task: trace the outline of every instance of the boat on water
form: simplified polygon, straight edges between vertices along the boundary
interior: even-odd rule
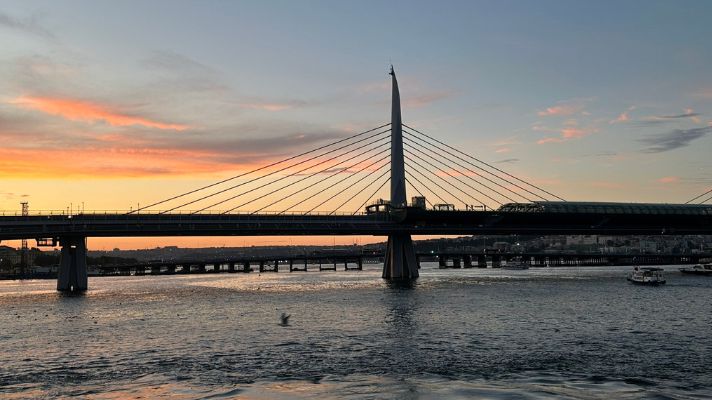
[[[666,282],[663,272],[664,270],[661,268],[647,267],[641,268],[636,266],[633,271],[628,275],[627,280],[634,284],[655,286],[665,284]]]
[[[512,262],[502,266],[501,268],[507,270],[524,270],[529,269],[529,265],[528,265],[523,262],[518,261],[516,262]]]
[[[712,263],[705,264],[697,264],[690,268],[679,268],[680,272],[687,274],[704,275],[708,275],[712,276]]]

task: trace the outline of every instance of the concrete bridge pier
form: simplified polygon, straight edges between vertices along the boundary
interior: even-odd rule
[[[390,236],[388,240],[384,263],[383,273],[382,277],[386,279],[397,280],[410,280],[419,277],[418,265],[410,234],[395,234]]]
[[[439,269],[443,269],[447,268],[447,260],[446,256],[442,255],[439,255],[438,258],[438,263]]]
[[[65,292],[80,292],[88,289],[88,279],[86,259],[87,254],[86,237],[65,237],[60,239],[61,253],[57,284],[57,290]]]
[[[482,255],[479,255],[477,258],[477,263],[478,263],[477,267],[480,268],[487,268],[487,261],[486,256]]]
[[[492,258],[492,268],[501,268],[501,256],[497,255],[493,255]]]

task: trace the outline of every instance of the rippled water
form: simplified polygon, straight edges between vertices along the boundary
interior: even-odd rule
[[[509,399],[568,398],[712,398],[712,278],[681,275],[668,266],[668,284],[663,287],[641,287],[628,284],[623,277],[628,268],[546,268],[523,271],[491,270],[439,270],[431,265],[421,269],[421,277],[412,288],[392,287],[380,279],[380,266],[371,265],[365,271],[90,278],[90,291],[82,296],[62,296],[54,291],[55,281],[0,281],[0,397],[21,398],[76,396],[87,398],[315,398],[505,398]],[[281,312],[292,314],[289,327],[278,326]]]

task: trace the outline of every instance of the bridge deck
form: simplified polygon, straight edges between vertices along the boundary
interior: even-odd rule
[[[528,234],[712,234],[712,215],[626,214],[477,211],[428,211],[410,208],[405,212],[390,214],[384,213],[365,215],[287,215],[229,214],[95,214],[32,216],[0,216],[0,240],[50,238],[73,236],[90,237],[192,236],[266,236],[289,235],[367,235],[382,236],[402,232],[418,235]]]

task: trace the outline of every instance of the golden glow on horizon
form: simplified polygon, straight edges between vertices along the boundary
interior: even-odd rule
[[[258,236],[200,237],[146,237],[124,238],[87,238],[89,251],[110,251],[117,247],[122,250],[145,249],[152,249],[158,247],[176,246],[183,248],[220,247],[283,246],[341,246],[362,245],[374,243],[385,242],[388,237],[380,236]],[[436,236],[426,235],[413,236],[413,240],[424,240],[440,238],[455,238],[461,236],[455,235]],[[2,245],[19,248],[20,240],[11,240],[0,243]],[[36,242],[30,239],[29,244],[30,248],[36,247]],[[52,251],[50,247],[42,247],[42,251]]]
[[[98,178],[143,177],[168,175],[192,176],[244,169],[253,169],[252,165],[236,165],[231,163],[214,161],[216,154],[205,151],[147,148],[122,148],[118,147],[98,148],[89,146],[85,148],[59,149],[10,149],[6,148],[0,149],[0,178],[16,179],[39,178],[65,179],[70,178]]]

